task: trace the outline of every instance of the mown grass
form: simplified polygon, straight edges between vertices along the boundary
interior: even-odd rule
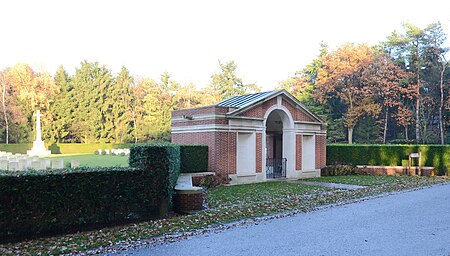
[[[390,192],[431,185],[448,181],[448,179],[436,177],[429,178],[425,177],[353,176],[345,176],[341,177],[324,177],[316,180],[320,181],[364,185],[369,186],[363,189],[351,190],[333,189],[294,183],[282,182],[278,181],[254,184],[220,187],[208,190],[206,196],[209,208],[191,215],[180,215],[116,227],[110,227],[99,230],[66,235],[55,237],[38,239],[24,242],[4,244],[0,245],[0,255],[52,255],[64,253],[76,253],[95,248],[117,244],[128,247],[135,241],[151,238],[157,236],[190,231],[243,219],[247,219],[276,214],[292,214],[309,211],[321,206]],[[103,249],[87,251],[91,254],[106,251]]]
[[[310,181],[314,181],[331,183],[348,184],[353,185],[370,186],[394,184],[399,182],[403,180],[411,180],[412,177],[402,176],[384,176],[362,175],[351,175],[347,176],[326,176],[314,178],[304,179]]]
[[[112,166],[127,167],[128,165],[128,156],[101,155],[89,154],[55,154],[48,157],[53,158],[60,158],[64,160],[66,166],[70,166],[70,160],[80,160],[80,166],[85,167],[114,167]]]

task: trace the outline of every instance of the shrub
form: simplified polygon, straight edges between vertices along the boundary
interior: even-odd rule
[[[208,172],[208,146],[204,145],[180,145],[180,169],[181,173],[189,173]]]
[[[147,219],[157,215],[161,198],[161,189],[156,172],[149,169],[125,168],[78,168],[73,170],[9,172],[0,172],[0,242],[69,232],[122,223],[136,220]]]
[[[159,143],[157,144],[145,144],[132,146],[130,149],[129,163],[130,167],[142,168],[143,169],[152,172],[154,175],[153,179],[156,187],[158,187],[157,192],[157,197],[167,201],[169,208],[171,205],[171,200],[173,193],[180,171],[180,146],[166,143]]]
[[[346,165],[336,164],[338,165],[333,165],[327,166],[321,169],[321,176],[336,176],[355,175],[359,175],[363,174],[356,166],[352,165]]]
[[[344,164],[365,165],[388,166],[401,166],[403,161],[407,160],[410,153],[418,152],[422,152],[422,166],[433,166],[439,175],[445,175],[450,169],[450,145],[327,145],[327,164]]]

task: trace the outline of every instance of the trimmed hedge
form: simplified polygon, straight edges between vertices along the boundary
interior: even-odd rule
[[[162,188],[158,178],[160,170],[115,167],[116,168],[81,168],[73,170],[13,172],[0,172],[0,242],[16,240],[33,237],[37,237],[88,229],[138,220],[148,219],[159,214],[159,203],[164,195],[159,192]]]
[[[208,146],[204,145],[180,145],[180,169],[181,173],[189,173],[208,172]]]
[[[167,144],[147,144],[131,146],[129,160],[130,168],[86,168],[40,171],[32,171],[14,172],[0,171],[0,242],[11,241],[90,229],[129,222],[148,219],[165,213],[170,205],[174,187],[180,172],[180,146]]]
[[[423,166],[433,166],[439,175],[444,175],[450,171],[450,145],[340,145],[334,144],[336,145],[327,145],[327,165],[336,164],[372,165],[377,166],[402,166],[402,160],[408,160],[409,153],[422,152],[422,161]]]
[[[178,177],[180,173],[180,146],[166,143],[162,143],[160,144],[147,144],[135,145],[130,148],[129,165],[132,167],[141,168],[145,170],[150,171],[155,174],[154,179],[155,184],[158,186],[157,194],[158,198],[167,199],[168,207],[171,207],[171,200]]]
[[[14,153],[26,154],[26,151],[31,149],[33,145],[32,143],[23,143],[19,144],[0,144],[0,151],[4,151]]]

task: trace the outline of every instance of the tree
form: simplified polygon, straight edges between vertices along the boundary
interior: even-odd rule
[[[241,78],[237,77],[236,73],[237,65],[234,61],[229,61],[223,64],[219,60],[219,64],[221,71],[218,73],[216,73],[211,76],[211,82],[210,87],[213,95],[217,95],[218,99],[216,100],[221,100],[232,97],[260,91],[260,88],[255,84],[244,84]]]
[[[405,33],[401,34],[395,31],[388,37],[388,40],[385,44],[387,50],[396,61],[398,63],[405,67],[405,69],[412,74],[413,74],[414,80],[413,84],[415,89],[415,129],[416,143],[420,143],[420,110],[421,92],[422,82],[421,77],[423,58],[425,30],[419,28],[409,23],[404,23],[403,26]]]
[[[449,50],[448,48],[444,46],[446,39],[446,35],[443,30],[440,23],[435,23],[428,26],[425,30],[425,34],[424,38],[427,43],[424,53],[427,66],[430,70],[430,78],[432,75],[432,71],[435,70],[436,77],[439,78],[429,83],[431,84],[438,83],[439,98],[438,111],[440,141],[440,143],[444,145],[444,137],[445,139],[444,130],[444,124],[443,117],[444,103],[445,99],[444,98],[446,89],[444,81],[445,73],[448,63],[445,58],[445,56]]]
[[[321,58],[328,54],[328,45],[322,42],[320,45],[320,53],[318,57],[314,59],[311,63],[301,70],[296,72],[295,75],[280,83],[279,89],[284,89],[289,92],[304,104],[309,107],[309,109],[316,113],[321,114],[325,114],[325,110],[323,104],[318,104],[314,101],[312,96],[313,92],[316,88],[316,83],[318,72],[323,66]]]
[[[133,96],[131,91],[134,84],[134,80],[125,67],[122,67],[121,71],[118,75],[115,81],[110,97],[108,97],[106,101],[109,106],[112,116],[112,121],[114,129],[114,139],[116,143],[122,143],[126,142],[131,141],[132,135],[133,119],[132,104],[133,100],[132,98]]]
[[[9,93],[10,88],[9,87],[7,75],[6,76],[5,72],[0,72],[0,84],[2,88],[2,104],[3,116],[3,120],[5,124],[5,143],[8,144],[9,144],[9,125],[7,111],[7,106],[8,104],[6,102],[7,94],[7,90]]]
[[[374,54],[371,48],[364,44],[360,45],[346,44],[333,52],[322,57],[321,61],[323,65],[318,72],[316,85],[317,89],[314,92],[314,99],[320,103],[324,103],[327,100],[335,98],[345,103],[346,109],[344,116],[344,123],[347,128],[349,145],[353,143],[353,130],[359,119],[365,115],[377,116],[381,109],[380,105],[375,102],[376,96],[372,93],[374,90],[372,84],[364,83],[363,71],[374,59]]]
[[[85,61],[81,63],[81,67],[76,69],[76,73],[70,84],[73,88],[70,92],[69,96],[72,100],[74,105],[73,120],[70,130],[74,138],[74,142],[92,143],[93,142],[111,142],[113,139],[113,130],[112,117],[109,105],[105,103],[106,99],[110,96],[111,91],[114,81],[110,70],[96,62],[92,63]]]

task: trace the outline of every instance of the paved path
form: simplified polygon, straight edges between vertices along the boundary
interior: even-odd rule
[[[444,255],[450,255],[450,184],[446,184],[411,192],[397,194],[356,203],[274,220],[266,221],[251,225],[238,227],[228,230],[194,237],[189,239],[166,244],[160,244],[123,253],[129,255],[166,255],[170,256],[185,255],[266,255],[270,256],[283,255]]]

